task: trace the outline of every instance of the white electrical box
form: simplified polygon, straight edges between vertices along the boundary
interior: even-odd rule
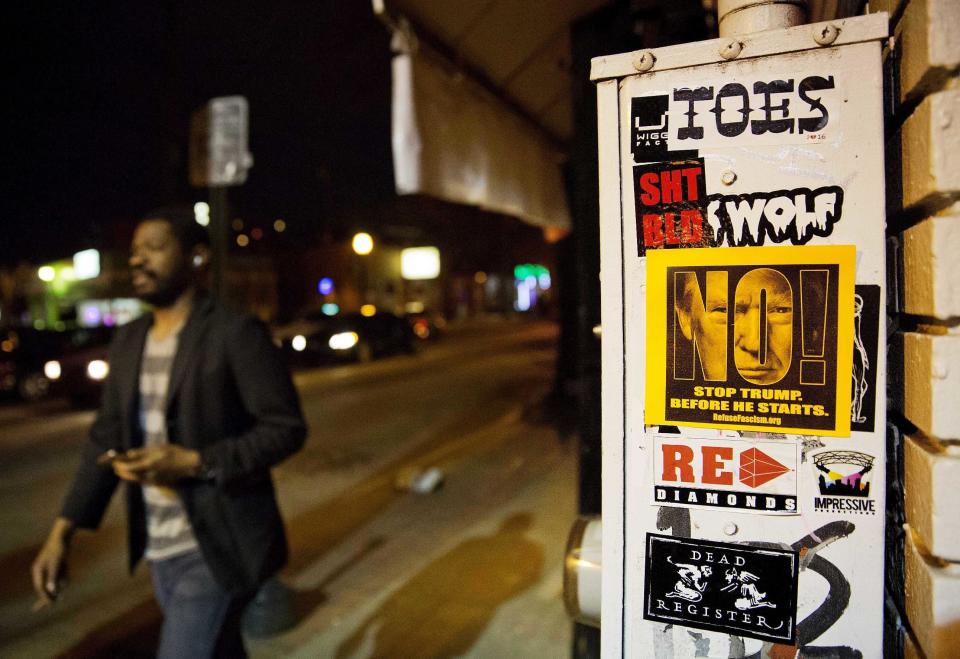
[[[602,650],[605,657],[712,657],[789,656],[880,657],[883,653],[886,387],[884,181],[881,47],[889,26],[883,14],[819,24],[594,59],[592,75],[598,86],[603,314],[603,543]]]

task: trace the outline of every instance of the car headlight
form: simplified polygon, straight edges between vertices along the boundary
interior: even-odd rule
[[[105,379],[109,372],[109,366],[106,361],[97,359],[99,360],[93,360],[88,363],[86,371],[89,378],[98,381]]]
[[[355,346],[359,340],[358,334],[354,332],[341,332],[331,336],[328,342],[329,348],[336,350],[347,350]]]
[[[300,352],[306,349],[307,343],[306,337],[302,335],[296,335],[291,341],[291,346],[295,351]]]
[[[56,360],[51,360],[44,363],[43,371],[46,378],[52,381],[60,378],[62,374],[62,368],[60,362]]]

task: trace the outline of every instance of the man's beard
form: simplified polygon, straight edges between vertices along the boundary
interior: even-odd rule
[[[146,293],[138,294],[139,299],[157,308],[167,308],[173,305],[188,287],[189,281],[185,278],[176,278],[160,279],[154,274],[140,271],[155,282],[156,286],[153,291]]]

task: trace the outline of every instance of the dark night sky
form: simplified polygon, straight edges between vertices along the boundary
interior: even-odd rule
[[[153,206],[201,200],[205,193],[187,186],[187,143],[190,112],[215,96],[241,94],[249,98],[253,168],[245,186],[230,191],[233,214],[262,224],[280,216],[289,222],[291,238],[309,238],[393,197],[390,145],[390,37],[365,0],[242,3],[147,0],[126,3],[115,0],[95,3],[27,3],[5,22],[9,29],[4,133],[0,263],[36,262],[63,257],[88,246],[108,247],[127,231],[134,219]]]

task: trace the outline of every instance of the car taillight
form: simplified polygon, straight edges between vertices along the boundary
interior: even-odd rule
[[[419,319],[414,322],[413,327],[413,331],[419,338],[424,339],[429,338],[430,333],[429,323],[423,319]]]

